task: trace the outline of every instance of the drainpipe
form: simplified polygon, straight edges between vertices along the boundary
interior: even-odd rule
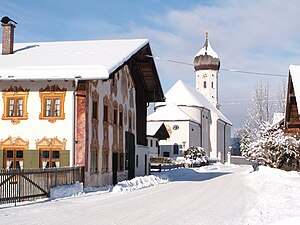
[[[76,108],[76,93],[78,86],[78,78],[75,78],[74,83],[75,81],[75,87],[73,93],[73,138],[72,136],[73,143],[73,147],[72,151],[70,155],[71,160],[70,161],[70,165],[75,166],[75,153],[76,139],[75,141],[76,133],[76,115],[77,117]]]
[[[225,122],[224,129],[224,162],[225,164],[226,156],[226,125],[227,125]]]

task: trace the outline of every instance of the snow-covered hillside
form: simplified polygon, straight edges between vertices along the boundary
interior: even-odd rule
[[[19,203],[17,207],[6,205],[0,205],[0,224],[297,224],[300,220],[300,175],[296,172],[286,172],[279,170],[261,167],[255,172],[248,166],[240,166],[216,164],[212,166],[190,169],[181,169],[158,173],[154,175],[120,183],[114,188],[110,187],[92,188],[83,190],[81,185],[77,184],[72,187],[58,187],[52,194],[53,198],[35,203]],[[56,197],[72,195],[74,196],[54,199],[55,193]],[[74,195],[74,191],[80,194]]]

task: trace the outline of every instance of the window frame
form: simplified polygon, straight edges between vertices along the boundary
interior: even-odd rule
[[[40,93],[41,109],[39,117],[40,120],[47,120],[51,123],[53,123],[57,121],[58,120],[64,120],[65,118],[64,104],[65,102],[66,90],[64,89],[62,90],[48,91],[40,90]],[[60,114],[59,116],[49,115],[51,116],[46,116],[47,108],[47,100],[48,100],[51,99],[52,101],[51,108],[51,112],[54,113],[55,109],[55,100],[58,99],[60,100]]]
[[[39,152],[39,156],[40,168],[44,168],[43,166],[43,162],[48,160],[47,159],[47,157],[45,161],[42,157],[42,151],[49,151],[49,165],[51,165],[47,168],[53,168],[52,166],[52,162],[57,162],[60,164],[56,165],[56,168],[60,167],[61,163],[60,153],[58,159],[56,158],[53,159],[53,151],[59,151],[66,150],[66,139],[63,139],[61,142],[57,137],[53,138],[49,138],[45,137],[41,139],[36,141],[36,148]]]
[[[4,149],[3,147],[4,153],[4,165],[6,169],[22,169],[24,168],[24,150],[26,150],[22,147],[5,147]],[[8,150],[13,152],[13,156],[8,158],[7,155]],[[12,167],[10,168],[7,167],[7,161],[12,161]],[[17,153],[18,151],[22,151],[22,157],[17,157]],[[19,162],[19,167],[20,168],[17,168],[17,162]],[[20,164],[20,162],[21,162],[23,163]]]
[[[3,90],[2,94],[4,106],[2,117],[2,120],[10,120],[14,125],[20,123],[20,120],[27,120],[28,118],[27,106],[29,91],[28,89],[24,90],[22,87],[16,88],[18,87],[12,88],[11,86],[11,88],[7,90]],[[17,103],[21,98],[22,100],[22,114],[23,115],[19,116],[16,114],[18,110],[18,103]],[[10,106],[11,108],[10,100],[13,100],[14,102],[13,106],[15,111],[14,115],[10,116]]]
[[[60,167],[60,154],[57,156],[59,156],[58,158],[54,158],[53,156],[53,152],[57,151],[59,152],[62,150],[59,148],[52,147],[54,148],[40,148],[39,150],[40,156],[39,160],[40,158],[40,168],[58,168]],[[43,158],[42,155],[43,157],[43,152],[44,152],[47,151],[49,152],[49,158]],[[43,167],[43,162],[49,162],[49,166],[47,167],[48,166]],[[55,165],[55,167],[53,167],[53,162]],[[58,165],[58,167],[56,163],[59,163]]]

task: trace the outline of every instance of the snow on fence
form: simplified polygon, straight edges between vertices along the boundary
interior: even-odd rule
[[[84,182],[84,167],[67,167],[65,168],[34,169],[14,170],[0,170],[0,204],[7,203],[14,203],[23,201],[28,200],[33,200],[44,197],[49,197],[50,189],[58,185],[69,184],[73,184],[77,181]]]
[[[250,165],[253,163],[245,158],[246,157],[240,156],[235,156],[231,155],[230,162],[231,160],[231,164],[244,165]]]
[[[173,169],[177,169],[185,166],[183,165],[185,164],[160,164],[162,163],[157,164],[153,163],[152,165],[151,163],[151,171],[155,171],[160,172],[163,170],[164,171]]]

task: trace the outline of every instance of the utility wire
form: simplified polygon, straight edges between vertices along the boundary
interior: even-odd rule
[[[221,71],[232,72],[240,73],[251,74],[263,76],[268,76],[283,77],[287,77],[287,75],[281,74],[268,73],[256,72],[249,71],[239,70],[232,69],[220,68]],[[147,57],[152,58],[158,60],[165,61],[173,63],[181,64],[185,65],[194,66],[194,64],[170,59],[162,58],[149,55],[144,55]]]

